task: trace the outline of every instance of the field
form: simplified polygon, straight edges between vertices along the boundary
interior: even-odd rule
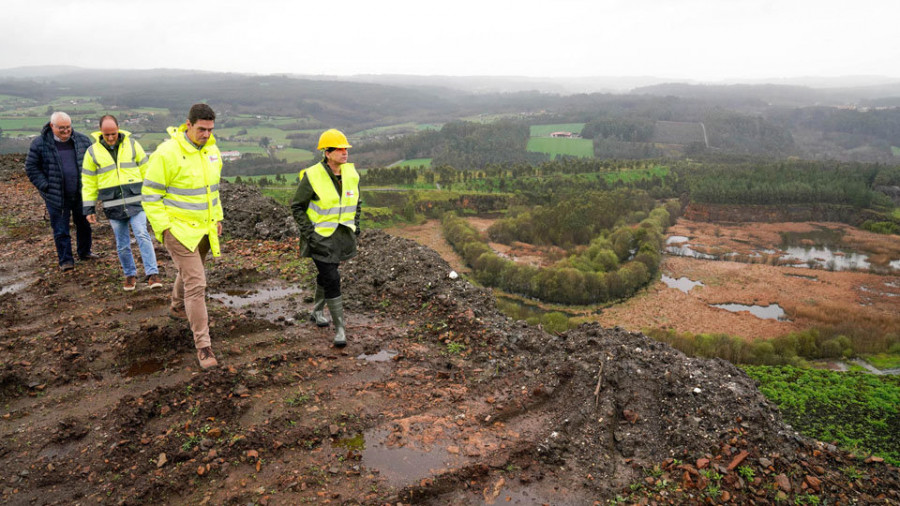
[[[891,146],[891,148],[893,156],[898,157],[900,157],[900,147],[895,146]]]
[[[431,167],[432,159],[430,158],[421,158],[415,159],[404,160],[391,165],[389,167],[410,167],[415,168],[422,167],[429,168]]]
[[[0,127],[5,132],[11,130],[34,130],[35,132],[39,131],[47,122],[49,118],[39,117],[0,117]]]
[[[586,139],[554,138],[543,137],[531,137],[528,142],[527,146],[527,150],[531,152],[537,152],[549,154],[553,157],[562,156],[572,156],[584,158],[589,158],[593,157],[593,141]]]
[[[565,124],[533,125],[530,126],[530,137],[549,137],[551,133],[560,131],[569,132],[580,135],[585,125],[584,123],[569,123]]]
[[[649,169],[639,169],[623,170],[614,172],[610,172],[599,174],[609,183],[613,183],[617,181],[622,181],[628,183],[639,180],[650,179],[654,177],[665,177],[669,172],[668,167],[660,166],[655,166]]]

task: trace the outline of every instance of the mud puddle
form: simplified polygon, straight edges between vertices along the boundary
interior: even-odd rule
[[[384,349],[374,354],[361,354],[357,356],[357,360],[364,360],[368,362],[386,362],[391,360],[400,354],[397,350]]]
[[[150,375],[163,369],[164,365],[163,361],[156,359],[150,359],[133,364],[123,372],[123,376],[133,378],[131,377]]]
[[[361,465],[367,469],[377,473],[391,487],[401,487],[428,477],[439,475],[465,464],[466,459],[451,454],[441,446],[434,445],[427,449],[420,449],[411,445],[395,446],[388,443],[391,434],[391,430],[375,428],[334,442],[333,446],[358,453],[361,457]]]
[[[14,273],[9,275],[0,275],[0,295],[3,295],[17,293],[32,283],[34,279],[30,279],[27,273]]]
[[[244,309],[249,311],[254,315],[272,322],[281,321],[293,321],[302,302],[298,296],[306,290],[295,285],[287,285],[269,281],[244,287],[227,289],[223,292],[213,293],[209,297],[218,301],[227,307],[234,309]]]

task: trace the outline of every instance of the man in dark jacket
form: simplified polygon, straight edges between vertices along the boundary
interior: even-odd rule
[[[83,214],[81,192],[81,171],[84,155],[93,142],[89,137],[81,133],[73,131],[71,119],[66,113],[58,111],[52,114],[49,123],[44,126],[40,136],[36,137],[32,143],[25,163],[26,173],[44,200],[49,214],[60,267],[64,271],[74,269],[74,264],[69,227],[70,214],[76,226],[77,252],[81,260],[90,260],[97,257],[92,252],[92,238],[90,225]]]

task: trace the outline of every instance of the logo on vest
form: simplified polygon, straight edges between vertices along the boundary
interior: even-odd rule
[[[352,190],[347,190],[345,194],[345,196],[349,197],[353,197],[354,195],[354,191]]]
[[[213,154],[209,156],[209,161],[213,163],[217,162],[219,159],[219,157],[218,156]]]

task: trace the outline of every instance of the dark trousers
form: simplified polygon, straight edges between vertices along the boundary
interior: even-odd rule
[[[89,256],[92,250],[92,235],[90,226],[82,212],[82,201],[80,197],[65,197],[63,208],[57,208],[45,203],[48,210],[56,248],[60,265],[74,262],[71,243],[70,228],[70,216],[76,227],[77,253],[82,258]]]
[[[341,281],[338,263],[331,263],[323,262],[313,259],[318,271],[316,280],[318,285],[324,287],[325,299],[332,299],[341,296]]]

